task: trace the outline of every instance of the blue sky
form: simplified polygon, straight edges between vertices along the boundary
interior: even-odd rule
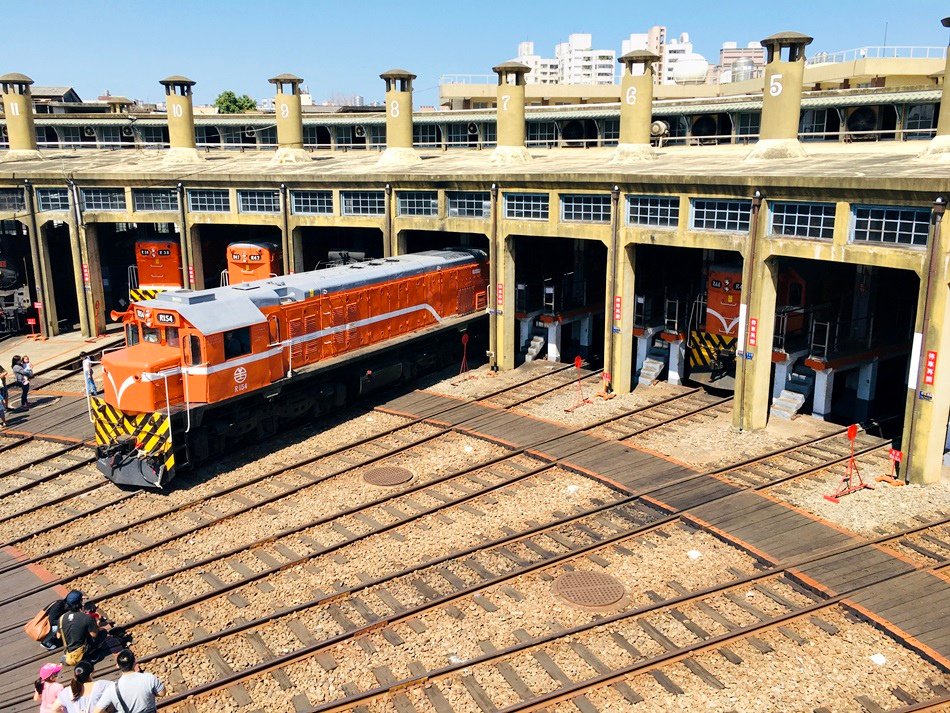
[[[572,32],[592,33],[594,47],[620,50],[621,39],[659,23],[667,26],[671,37],[688,31],[697,51],[715,63],[722,41],[734,40],[743,45],[782,30],[797,30],[816,37],[809,53],[883,44],[886,24],[888,45],[947,46],[948,32],[939,22],[950,10],[945,0],[841,0],[835,1],[789,0],[787,11],[765,2],[644,2],[523,1],[465,0],[455,2],[355,0],[270,1],[206,0],[200,2],[71,0],[3,2],[4,41],[0,53],[0,73],[16,71],[28,74],[40,85],[72,85],[84,99],[93,99],[107,88],[114,94],[155,101],[163,96],[158,80],[170,74],[184,74],[197,81],[196,103],[210,103],[221,90],[230,89],[259,99],[273,93],[267,78],[286,71],[303,77],[317,101],[336,93],[364,95],[369,102],[382,97],[383,85],[377,74],[397,66],[417,73],[415,105],[437,104],[439,76],[444,73],[489,73],[492,65],[514,57],[519,41],[534,40],[537,53],[553,57],[553,46]]]

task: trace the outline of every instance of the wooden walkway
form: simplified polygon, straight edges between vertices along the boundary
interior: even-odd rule
[[[44,663],[58,663],[62,654],[62,650],[47,652],[40,644],[29,639],[22,630],[22,623],[30,619],[41,609],[57,598],[62,598],[68,592],[64,587],[56,586],[0,606],[0,648],[3,652],[0,662],[0,701],[8,701],[30,693],[40,666]],[[35,589],[54,579],[51,574],[33,566],[15,568],[0,575],[0,599],[9,599],[19,593]],[[0,570],[6,570],[18,559],[18,553],[8,547],[0,551]],[[30,704],[29,709],[34,710],[37,704]]]
[[[95,436],[93,426],[88,417],[86,397],[79,395],[48,395],[40,391],[31,397],[32,408],[27,411],[8,411],[8,428],[5,433],[13,435],[29,435],[67,442],[92,442]]]

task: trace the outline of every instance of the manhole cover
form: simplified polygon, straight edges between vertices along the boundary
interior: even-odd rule
[[[585,607],[603,607],[613,605],[622,599],[625,594],[625,589],[622,583],[613,577],[608,575],[595,572],[583,571],[572,571],[564,574],[557,578],[553,585],[553,592],[570,603]]]
[[[393,466],[384,466],[367,470],[364,475],[364,480],[368,483],[379,486],[395,486],[407,482],[413,478],[413,473],[407,469]]]

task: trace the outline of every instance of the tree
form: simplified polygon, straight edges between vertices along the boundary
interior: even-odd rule
[[[218,109],[219,113],[226,114],[240,113],[255,110],[257,105],[255,100],[244,94],[239,97],[231,90],[225,90],[218,96],[214,102],[214,106]]]

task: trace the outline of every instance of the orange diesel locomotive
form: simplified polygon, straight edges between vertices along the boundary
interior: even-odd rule
[[[179,244],[177,240],[148,239],[135,242],[136,265],[129,267],[129,295],[132,302],[152,298],[160,292],[168,290],[181,289],[183,285],[182,264]]]
[[[283,271],[282,266],[282,254],[278,246],[272,243],[239,242],[228,245],[227,252],[227,281],[221,283],[234,285],[280,275]]]
[[[221,453],[249,436],[260,438],[275,433],[280,423],[344,403],[346,398],[410,376],[416,369],[434,364],[439,356],[432,352],[456,341],[432,340],[435,348],[415,341],[433,332],[466,324],[485,310],[488,272],[485,254],[477,250],[448,250],[417,253],[201,291],[166,292],[151,300],[134,303],[123,317],[127,346],[103,356],[104,395],[92,399],[99,467],[109,480],[126,485],[161,487],[180,469]],[[415,342],[401,353],[387,344],[411,334]]]

